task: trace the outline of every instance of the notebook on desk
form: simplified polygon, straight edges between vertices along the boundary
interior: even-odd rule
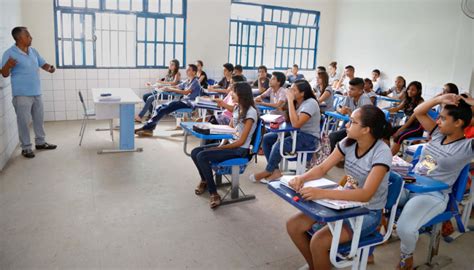
[[[352,201],[337,200],[325,199],[319,200],[312,200],[315,202],[326,207],[333,209],[339,210],[353,208],[358,207],[362,207],[368,204],[368,203]],[[326,188],[331,188],[339,190],[345,189],[341,186],[340,186],[335,182],[325,178],[320,178],[322,179],[312,180],[304,183],[303,187]],[[280,184],[281,184],[292,189],[294,189],[289,186],[288,182],[296,176],[284,176],[280,178]]]

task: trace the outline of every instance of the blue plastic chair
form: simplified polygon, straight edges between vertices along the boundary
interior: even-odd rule
[[[417,142],[424,142],[429,140],[429,136],[422,136],[418,137],[414,137],[408,138],[403,141],[402,146],[401,152],[405,155],[409,155],[412,153],[410,152],[406,152],[405,149],[406,147],[414,144]],[[439,111],[432,109],[428,112],[428,114],[435,122],[439,116]]]
[[[384,213],[388,218],[388,224],[386,233],[383,235],[378,231],[368,236],[364,237],[359,240],[359,248],[354,258],[348,258],[347,255],[350,251],[351,247],[351,242],[341,244],[338,249],[338,265],[334,265],[338,268],[352,266],[352,269],[366,269],[369,252],[372,247],[379,245],[387,241],[390,237],[392,233],[400,197],[404,184],[402,177],[398,173],[390,172],[387,200],[384,209]]]
[[[208,86],[209,85],[215,85],[216,81],[212,79],[207,79]]]
[[[263,122],[259,119],[258,119],[255,132],[252,138],[251,146],[249,156],[246,158],[235,158],[231,159],[218,163],[212,164],[212,167],[215,172],[216,177],[220,176],[224,176],[231,184],[231,188],[227,191],[222,200],[222,204],[229,204],[237,202],[255,199],[255,195],[245,194],[242,190],[239,185],[239,175],[244,173],[247,166],[251,161],[257,154],[263,139]],[[230,181],[225,175],[231,175]],[[230,199],[226,199],[226,197],[230,192]],[[239,191],[241,192],[243,196],[240,196]]]

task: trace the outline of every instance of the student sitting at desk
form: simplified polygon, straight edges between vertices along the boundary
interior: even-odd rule
[[[374,69],[371,74],[372,75],[372,79],[371,79],[373,86],[373,91],[377,94],[383,93],[382,92],[382,83],[380,78],[381,74],[380,70],[376,69]]]
[[[287,89],[283,87],[285,83],[286,79],[284,73],[280,72],[273,72],[270,81],[270,86],[264,93],[260,95],[255,98],[255,103],[261,105],[271,107],[280,110],[286,102],[286,93]],[[269,99],[267,103],[266,99]]]
[[[349,82],[353,79],[355,78],[355,68],[351,65],[347,65],[344,70],[344,74],[342,76],[338,81],[338,82],[335,86],[336,93],[343,95],[346,95],[349,89]]]
[[[299,68],[297,64],[294,64],[291,70],[288,70],[287,75],[287,79],[289,83],[293,83],[297,80],[301,80],[304,79],[304,75],[303,74],[299,74],[298,71]]]
[[[365,78],[364,81],[364,92],[370,99],[373,105],[374,104],[375,104],[376,99],[377,95],[373,90],[373,83],[371,79],[367,78]]]
[[[208,87],[208,78],[206,73],[203,69],[203,62],[204,61],[198,60],[196,61],[196,65],[198,69],[196,76],[197,76],[199,81],[202,88],[207,89]]]
[[[340,114],[347,115],[351,115],[352,112],[364,105],[372,105],[372,103],[367,95],[366,96],[363,89],[364,83],[363,79],[359,78],[355,78],[349,81],[348,94],[343,102],[340,107],[336,109]],[[342,128],[329,134],[330,141],[331,151],[333,151],[337,143],[343,139],[346,135],[346,129]]]
[[[381,95],[386,96],[388,96],[392,98],[401,100],[401,101],[405,98],[406,90],[406,80],[401,76],[397,76],[395,80],[395,85],[387,90],[387,91],[382,92]]]
[[[235,158],[243,158],[248,157],[252,138],[255,130],[258,118],[258,113],[254,103],[251,88],[249,84],[245,82],[239,82],[234,85],[234,90],[232,95],[234,103],[237,104],[233,111],[233,121],[229,124],[236,129],[235,138],[227,142],[219,144],[212,144],[195,148],[191,153],[191,157],[200,173],[201,181],[195,189],[195,194],[199,195],[205,192],[207,188],[210,194],[210,206],[213,210],[221,204],[221,197],[217,192],[216,185],[213,178],[211,163],[216,163]]]
[[[462,169],[474,156],[474,140],[464,138],[464,129],[470,124],[472,116],[470,105],[474,105],[474,99],[464,99],[454,94],[446,94],[421,103],[414,111],[414,115],[425,129],[430,131],[431,140],[424,146],[418,162],[414,169],[415,173],[428,176],[433,179],[446,183],[451,187],[454,183]],[[399,205],[405,205],[397,223],[397,233],[401,241],[401,251],[400,262],[396,269],[413,269],[413,255],[419,235],[419,229],[430,220],[445,210],[448,202],[450,189],[441,191],[425,193],[402,193]],[[431,108],[440,104],[444,105],[439,118],[435,121],[428,114]]]
[[[228,88],[233,74],[234,68],[233,64],[229,63],[227,63],[223,65],[223,71],[224,77],[215,85],[209,86],[208,89],[209,91],[226,94],[230,93]]]
[[[332,111],[334,111],[334,105],[333,107],[334,99],[334,91],[330,85],[329,84],[329,78],[328,73],[324,72],[319,72],[318,75],[317,84],[315,89],[316,91],[316,96],[317,98],[321,108],[321,112]]]
[[[141,128],[135,130],[135,134],[140,137],[147,136],[153,136],[153,131],[160,120],[166,115],[180,109],[189,108],[193,106],[190,101],[193,101],[200,93],[201,88],[199,84],[198,78],[196,76],[197,70],[197,66],[193,64],[189,64],[186,72],[188,79],[177,87],[166,87],[163,91],[171,92],[183,95],[183,96],[180,100],[172,101],[168,103],[160,105],[155,111],[155,112],[151,119]]]
[[[263,65],[258,67],[258,73],[257,78],[253,83],[252,87],[254,88],[258,88],[260,94],[261,94],[267,90],[270,86],[269,87],[269,83],[271,76],[271,75],[267,73],[267,67]]]
[[[391,148],[392,150],[392,154],[396,155],[400,149],[401,145],[405,139],[415,137],[419,137],[423,135],[424,130],[423,128],[417,119],[413,114],[415,108],[425,100],[422,97],[422,84],[417,81],[412,81],[408,86],[406,93],[406,97],[403,102],[396,107],[388,109],[390,113],[396,113],[402,109],[407,119],[403,125],[394,127],[393,132],[393,139],[394,143]]]
[[[247,80],[247,79],[243,74],[243,67],[241,65],[237,64],[236,66],[235,64],[233,75],[238,75],[243,77],[246,82]]]
[[[296,144],[296,150],[314,150],[320,142],[320,110],[312,89],[308,82],[304,80],[297,80],[287,92],[288,108],[289,119],[293,128],[298,128]],[[250,182],[262,181],[265,177],[266,179],[263,183],[280,178],[282,174],[278,167],[278,165],[282,159],[280,152],[280,143],[284,144],[283,148],[285,153],[290,152],[292,148],[293,141],[291,136],[285,138],[284,142],[278,141],[279,135],[276,133],[266,133],[263,138],[263,150],[267,161],[267,165],[264,171],[250,175]]]
[[[180,64],[178,60],[174,59],[170,61],[167,75],[158,82],[162,85],[174,86],[180,83],[181,75],[179,69]],[[159,93],[155,90],[152,91],[143,95],[143,99],[145,103],[144,107],[142,109],[135,118],[135,122],[142,122],[143,118],[148,111],[150,118],[153,110],[153,102],[159,97]],[[167,98],[167,94],[162,96]]]
[[[334,61],[330,63],[327,70],[328,70],[329,80],[329,85],[333,87],[334,87],[334,83],[338,81],[339,77],[340,77],[338,72],[337,71],[337,63],[338,62]]]
[[[382,210],[386,204],[388,189],[388,181],[392,158],[389,148],[382,139],[390,133],[390,125],[385,119],[384,113],[377,107],[373,105],[366,105],[352,112],[351,121],[346,124],[347,136],[321,165],[314,167],[303,175],[295,177],[289,183],[301,196],[305,200],[329,199],[368,202],[367,208],[371,211],[363,219],[361,234],[361,238],[366,236],[376,231],[382,216]],[[314,221],[303,213],[298,213],[287,221],[287,231],[292,240],[305,259],[310,269],[331,269],[329,253],[333,236],[328,226]],[[343,190],[308,188],[302,188],[304,183],[310,180],[322,178],[339,162],[345,159],[345,174],[355,180],[349,185],[345,185]],[[344,220],[340,238],[341,243],[351,241],[353,234],[352,228],[348,220]],[[312,237],[308,237],[308,232],[312,227],[315,232]]]
[[[234,75],[231,80],[231,84],[229,86],[229,92],[224,99],[217,98],[213,100],[215,100],[218,106],[224,108],[224,111],[218,115],[213,121],[212,118],[209,122],[213,123],[214,124],[227,125],[232,121],[233,113],[233,112],[235,105],[232,97],[234,93],[233,91],[234,87],[234,83],[235,84],[239,82],[245,82],[244,77],[239,75]]]

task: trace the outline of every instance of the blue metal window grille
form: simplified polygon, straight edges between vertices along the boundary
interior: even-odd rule
[[[254,69],[263,64],[272,69],[286,69],[290,67],[294,64],[298,64],[300,69],[311,70],[315,68],[317,55],[317,44],[319,28],[319,23],[320,11],[314,11],[250,3],[239,0],[232,0],[232,11],[230,23],[229,52],[229,62],[240,64],[245,68]]]
[[[186,8],[188,0],[53,0],[55,15],[55,37],[57,66],[63,68],[89,68],[93,67],[108,68],[166,68],[170,60],[175,58],[185,65]]]

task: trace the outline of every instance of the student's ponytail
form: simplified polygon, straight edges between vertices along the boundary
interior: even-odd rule
[[[375,139],[385,139],[390,138],[392,129],[391,123],[386,120],[385,113],[381,109],[376,106],[372,105],[365,105],[360,108],[361,116],[361,125],[365,127],[369,127],[372,135]]]

